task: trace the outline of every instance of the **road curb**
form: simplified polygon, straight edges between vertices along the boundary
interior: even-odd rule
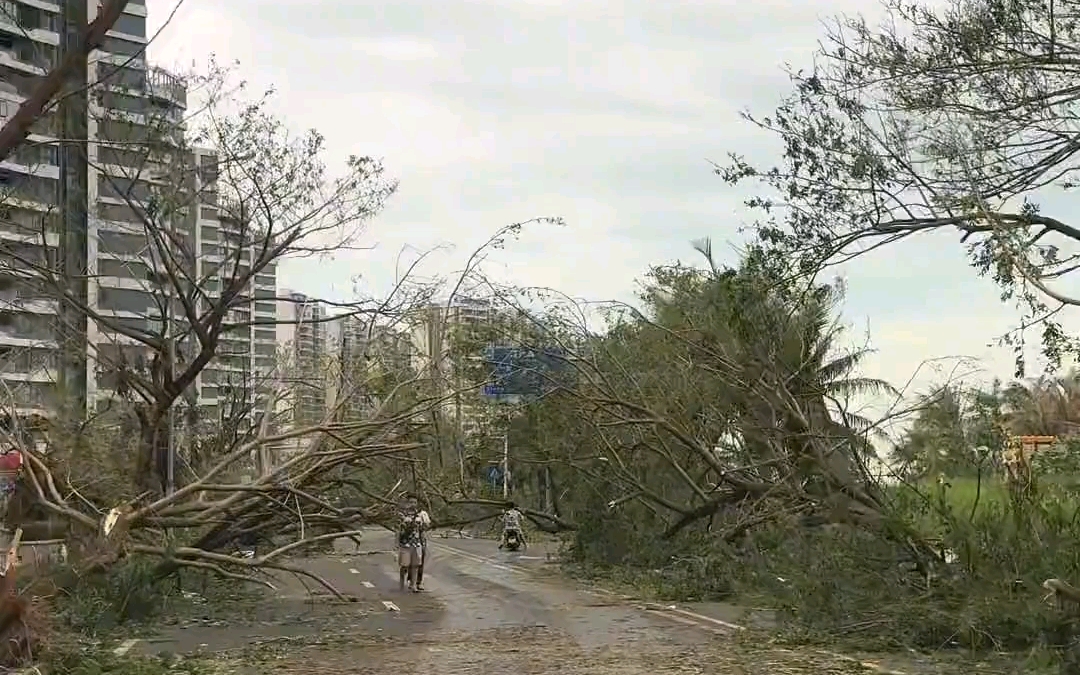
[[[716,633],[730,634],[745,631],[746,627],[678,607],[672,604],[667,605],[604,589],[595,587],[584,589],[586,593],[613,598],[623,602],[633,603],[643,610],[663,615],[685,625],[689,625]],[[515,565],[502,563],[474,553],[462,551],[446,544],[435,544],[437,548],[446,552],[474,562],[521,574],[529,574],[531,571]],[[818,651],[819,654],[857,665],[880,675],[911,675],[904,671],[890,669],[872,661],[868,661],[831,651]],[[785,652],[797,653],[792,649]]]

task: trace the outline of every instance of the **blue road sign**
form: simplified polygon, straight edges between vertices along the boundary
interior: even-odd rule
[[[503,471],[501,465],[490,465],[487,470],[487,476],[490,484],[495,487],[498,487],[502,485]]]
[[[484,387],[483,394],[490,398],[507,400],[541,396],[566,383],[569,372],[563,350],[558,348],[534,348],[499,346],[489,346],[485,351],[484,357],[490,368],[491,383]]]

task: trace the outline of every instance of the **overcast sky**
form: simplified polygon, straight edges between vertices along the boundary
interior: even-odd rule
[[[737,117],[741,108],[767,112],[788,89],[782,63],[807,64],[825,18],[873,6],[853,0],[638,2],[611,0],[408,0],[374,4],[361,0],[186,0],[150,52],[161,65],[186,67],[215,53],[222,60],[239,60],[241,74],[255,86],[277,88],[276,111],[298,129],[315,127],[328,138],[336,162],[351,153],[381,157],[401,186],[386,210],[371,226],[366,241],[374,251],[337,256],[336,260],[286,265],[278,283],[314,295],[348,299],[357,274],[372,288],[390,284],[398,252],[407,244],[421,250],[452,243],[425,268],[431,273],[458,268],[472,249],[505,223],[548,215],[565,217],[567,228],[537,226],[496,258],[490,270],[520,284],[549,286],[590,300],[631,299],[635,282],[650,264],[695,258],[688,241],[706,235],[730,259],[746,216],[740,196],[711,172],[707,159],[721,161],[730,150],[767,162],[777,149]],[[987,345],[1014,322],[1014,312],[998,303],[996,289],[967,269],[956,237],[927,238],[866,257],[844,270],[850,290],[844,311],[855,341],[865,334],[879,351],[867,371],[902,386],[927,358],[964,355],[980,359],[989,371],[1009,376],[1010,354]],[[151,28],[163,22],[176,0],[148,0]],[[933,380],[924,369],[916,387]]]

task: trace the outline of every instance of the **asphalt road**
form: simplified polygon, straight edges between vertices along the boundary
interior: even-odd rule
[[[677,673],[771,674],[776,673],[813,674],[874,672],[865,664],[827,652],[784,650],[747,637],[745,615],[731,607],[654,605],[570,583],[554,572],[552,547],[536,544],[519,553],[498,551],[495,541],[432,537],[423,593],[400,592],[391,533],[373,530],[362,538],[362,547],[342,542],[334,554],[305,560],[305,567],[330,581],[353,601],[341,604],[325,593],[312,595],[295,579],[283,578],[274,593],[228,620],[186,621],[154,639],[123,641],[115,649],[132,653],[197,652],[235,655],[243,673],[360,673],[465,675],[507,672],[528,675],[623,675]],[[265,646],[259,661],[243,650],[254,643]]]

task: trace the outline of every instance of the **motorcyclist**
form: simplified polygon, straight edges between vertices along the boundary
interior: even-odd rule
[[[509,502],[509,506],[503,514],[503,531],[499,550],[503,549],[507,545],[509,534],[514,533],[521,542],[524,543],[522,527],[522,521],[523,515],[514,502]]]

